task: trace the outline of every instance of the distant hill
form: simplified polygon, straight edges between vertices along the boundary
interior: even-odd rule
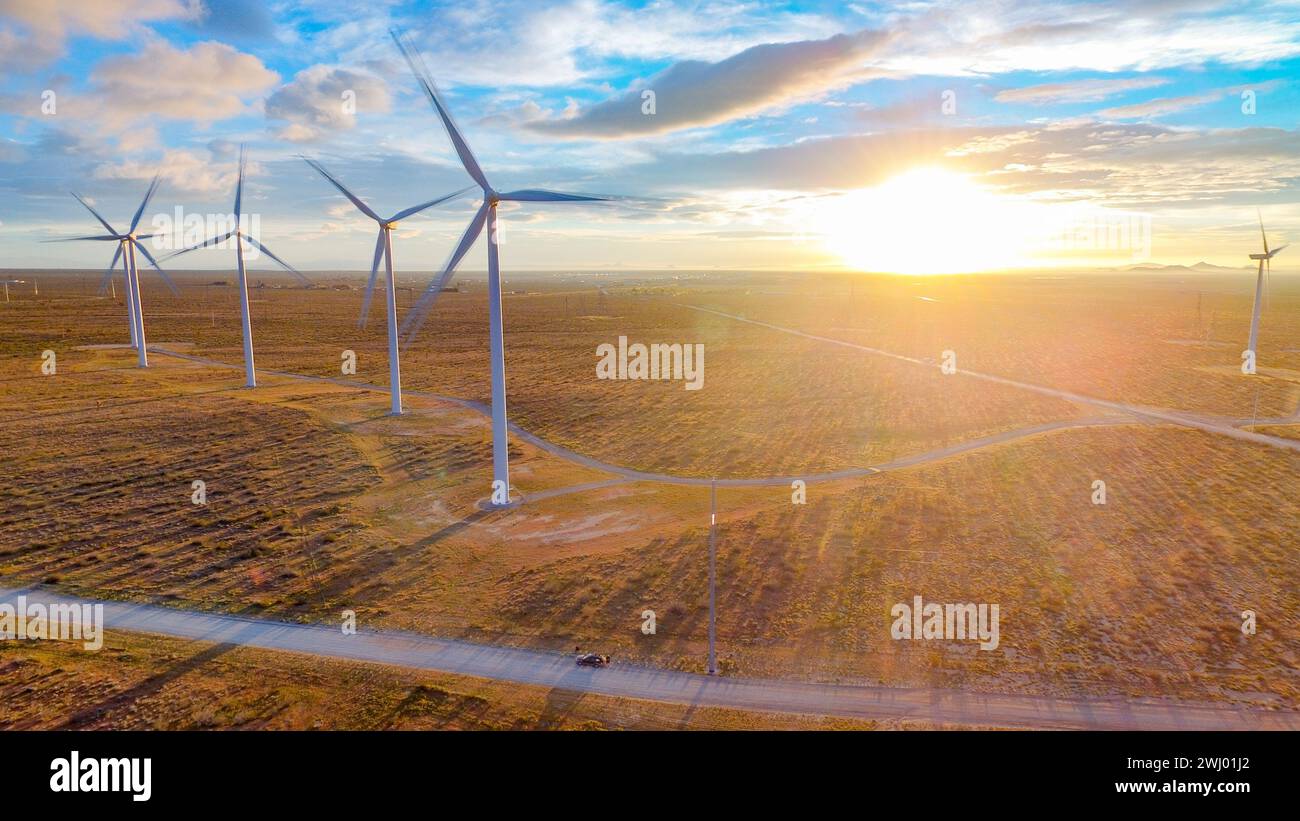
[[[1236,273],[1253,270],[1252,266],[1231,267],[1212,264],[1205,261],[1201,261],[1190,266],[1182,265],[1151,263],[1141,263],[1123,267],[1118,270],[1131,271],[1190,271],[1208,273]]]
[[[1202,261],[1190,266],[1190,269],[1193,270],[1211,272],[1234,272],[1244,270],[1248,270],[1251,266],[1245,266],[1237,267],[1216,265]]]

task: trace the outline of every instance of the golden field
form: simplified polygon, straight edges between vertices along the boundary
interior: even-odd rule
[[[1300,457],[1295,452],[1136,418],[693,310],[691,305],[931,361],[952,349],[960,367],[1097,398],[1248,423],[1273,436],[1300,437],[1300,289],[1278,275],[1261,332],[1260,375],[1239,374],[1253,277],[1130,275],[894,277],[716,275],[620,282],[514,276],[505,305],[510,420],[535,435],[608,464],[687,477],[799,476],[854,467],[890,467],[877,475],[809,485],[807,505],[792,505],[789,486],[719,489],[718,628],[722,673],[1014,692],[1182,697],[1294,708],[1300,705],[1300,661],[1291,628],[1297,608]],[[702,670],[707,618],[708,487],[639,482],[537,496],[615,477],[511,440],[512,480],[529,501],[511,511],[480,511],[490,480],[490,431],[483,415],[427,395],[408,396],[406,417],[388,418],[386,394],[353,384],[295,379],[272,371],[338,378],[341,350],[358,352],[357,383],[387,383],[381,292],[366,330],[357,330],[358,290],[254,288],[252,306],[260,388],[242,389],[242,371],[155,354],[148,372],[134,368],[126,341],[125,308],[90,294],[96,277],[42,275],[40,300],[19,292],[0,312],[0,585],[48,584],[64,592],[327,623],[353,608],[363,624],[526,646],[599,648],[624,661]],[[486,305],[480,282],[443,296],[417,341],[402,352],[406,389],[487,402]],[[151,346],[239,365],[239,324],[230,286],[201,286],[212,274],[185,280],[181,300],[145,282],[146,329]],[[999,602],[1002,645],[991,653],[962,642],[891,642],[889,607],[916,594],[936,602]],[[595,347],[623,335],[632,341],[705,343],[705,386],[595,380]],[[503,702],[505,687],[459,682],[457,692],[487,691],[493,726],[544,724],[545,708]],[[240,650],[258,663],[204,662],[224,682],[307,662]],[[143,676],[167,642],[126,637],[121,642],[159,645],[133,655]],[[384,670],[386,697],[396,698],[418,678]],[[244,726],[239,706],[214,713],[214,726]],[[59,374],[40,376],[40,352],[56,350]],[[617,705],[592,711],[593,720],[620,727]],[[1258,634],[1242,635],[1240,611],[1258,612]],[[192,480],[207,482],[208,505],[190,504]],[[961,453],[942,450],[999,433],[1007,436]],[[301,726],[306,718],[278,723],[253,710],[253,726]],[[657,634],[640,633],[642,610],[656,610]],[[1091,483],[1107,482],[1107,505],[1091,504]],[[158,717],[163,726],[193,726],[193,717]],[[481,726],[441,716],[428,726]]]

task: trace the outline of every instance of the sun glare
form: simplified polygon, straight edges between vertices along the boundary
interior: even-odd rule
[[[1024,263],[1024,243],[1029,215],[1027,205],[983,189],[963,175],[946,169],[928,167],[909,170],[873,188],[857,190],[830,202],[820,218],[825,247],[840,258],[845,265],[862,271],[920,274],[964,273],[1013,267]]]

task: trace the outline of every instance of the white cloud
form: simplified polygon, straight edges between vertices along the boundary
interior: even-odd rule
[[[463,0],[432,14],[423,14],[405,23],[440,83],[493,86],[563,86],[605,81],[608,61],[615,59],[665,59],[713,61],[755,45],[776,41],[829,37],[841,28],[834,21],[816,14],[783,11],[732,2],[656,2],[633,8],[598,0],[545,3],[506,0],[469,2]],[[377,51],[372,43],[366,50],[367,56],[391,60],[391,45],[381,38]]]
[[[1210,103],[1223,98],[1227,92],[1221,90],[1202,94],[1160,98],[1129,105],[1107,108],[1098,112],[1098,116],[1110,119],[1133,119],[1155,117]]]
[[[278,81],[278,75],[265,67],[258,58],[217,42],[198,43],[187,50],[180,50],[161,40],[153,40],[138,54],[112,57],[101,62],[93,72],[95,95],[102,102],[98,119],[111,127],[120,128],[141,117],[187,120],[200,123],[209,123],[248,113],[246,99],[257,96]]]
[[[994,98],[997,102],[1039,104],[1060,103],[1095,102],[1129,91],[1157,87],[1168,83],[1168,79],[1154,76],[1110,79],[1091,79],[1034,85],[1000,91]]]
[[[279,79],[276,73],[266,68],[258,58],[221,43],[203,42],[182,51],[159,39],[151,39],[139,52],[105,58],[92,69],[85,89],[67,88],[67,79],[55,78],[53,85],[57,95],[57,115],[45,117],[40,110],[41,97],[36,93],[0,95],[0,109],[82,137],[93,137],[99,145],[112,138],[118,151],[135,152],[158,145],[158,128],[167,120],[183,120],[203,126],[256,111],[257,98]]]
[[[124,39],[144,30],[147,23],[168,20],[197,20],[202,12],[196,4],[182,0],[16,0],[0,0],[0,70],[31,71],[64,55],[67,37],[84,35],[106,40]]]
[[[1211,63],[1252,66],[1300,55],[1300,18],[1286,10],[1285,5],[1249,7],[1238,2],[1217,2],[1213,0],[1126,2],[1101,2],[1036,4],[974,4],[954,2],[936,4],[919,15],[895,21],[900,33],[899,46],[883,63],[884,67],[903,72],[938,75],[996,74],[1017,71],[1149,71]]]
[[[171,190],[197,194],[233,194],[237,179],[237,159],[219,164],[215,162],[222,152],[219,146],[212,149],[212,156],[205,158],[192,151],[177,149],[164,151],[160,162],[144,162],[129,160],[116,163],[100,163],[93,171],[94,178],[102,180],[119,180],[148,181],[157,173]],[[249,162],[246,170],[247,176],[256,176],[261,170],[257,163]]]
[[[390,111],[390,98],[387,84],[370,74],[319,64],[299,72],[292,81],[279,89],[267,99],[265,110],[268,119],[287,121],[279,130],[277,135],[294,143],[320,139],[328,133],[355,128],[357,113],[378,113]]]

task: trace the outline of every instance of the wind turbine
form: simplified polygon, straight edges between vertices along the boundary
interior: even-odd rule
[[[372,269],[364,297],[358,327],[364,328],[367,318],[381,258],[386,261],[387,288],[387,317],[390,375],[391,415],[402,415],[396,295],[391,239],[391,232],[401,220],[454,198],[470,190],[472,186],[403,210],[388,219],[382,218],[349,190],[316,161],[303,157],[305,161],[345,196],[364,214],[379,224]]]
[[[498,205],[502,202],[571,202],[602,201],[606,198],[534,189],[525,189],[502,193],[493,189],[440,97],[426,67],[410,45],[404,42],[397,30],[389,31],[442,122],[464,169],[482,190],[483,200],[441,274],[432,281],[403,323],[409,342],[419,330],[433,305],[457,266],[482,231],[485,223],[489,225],[487,248],[488,266],[489,335],[491,374],[491,409],[493,433],[493,506],[508,506],[510,502],[505,378],[503,344],[502,299],[498,245]]]
[[[131,331],[131,346],[137,350],[139,367],[148,367],[147,350],[143,321],[138,272],[135,255],[137,249],[157,271],[175,297],[180,295],[178,289],[140,240],[152,238],[155,234],[139,235],[135,233],[144,211],[159,186],[159,176],[155,175],[126,232],[120,234],[88,203],[76,193],[72,194],[99,222],[109,233],[105,235],[91,235],[51,241],[110,241],[119,243],[113,258],[106,270],[99,291],[102,295],[107,289],[118,261],[121,257],[127,290],[128,315]]]
[[[1262,221],[1262,215],[1258,213],[1262,240],[1264,249],[1263,253],[1250,254],[1249,258],[1259,262],[1257,281],[1248,346],[1248,350],[1255,354],[1258,365],[1257,337],[1262,305],[1266,267],[1271,275],[1271,259],[1282,250],[1289,246],[1285,245],[1270,250]]]
[[[250,388],[256,387],[256,381],[247,280],[243,245],[246,241],[291,273],[310,288],[313,284],[305,276],[277,256],[256,239],[244,232],[241,216],[242,191],[245,169],[245,151],[241,144],[233,217],[234,228],[226,233],[210,238],[201,243],[179,250],[168,256],[168,260],[201,248],[217,245],[230,239],[235,239],[244,360],[246,375],[246,386]]]

